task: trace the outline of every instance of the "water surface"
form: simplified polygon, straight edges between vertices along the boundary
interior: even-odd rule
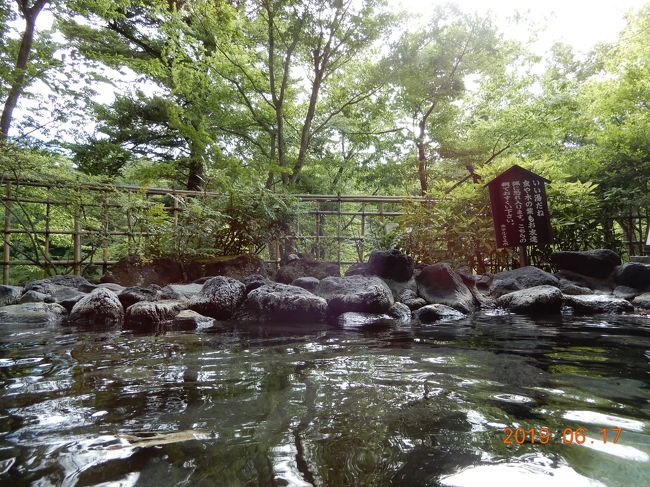
[[[522,316],[492,313],[448,323],[350,330],[320,325],[223,325],[196,331],[138,335],[124,331],[84,332],[76,328],[0,326],[0,482],[4,485],[174,485],[203,486],[271,485],[384,486],[573,485],[650,486],[650,318],[635,316],[533,320]],[[540,431],[548,427],[551,441],[504,444],[506,428]],[[561,444],[562,433],[569,427],[569,433],[583,427],[584,443]],[[613,428],[622,428],[617,444]]]

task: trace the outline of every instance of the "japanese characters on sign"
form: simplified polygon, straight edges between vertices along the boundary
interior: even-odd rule
[[[552,236],[545,189],[545,183],[549,181],[527,170],[515,165],[487,184],[489,188],[497,244],[499,248],[552,243]]]

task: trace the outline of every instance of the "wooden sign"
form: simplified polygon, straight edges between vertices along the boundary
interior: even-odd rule
[[[502,248],[546,244],[552,243],[553,239],[549,216],[545,185],[550,181],[517,165],[513,166],[486,184],[489,190],[497,247]]]

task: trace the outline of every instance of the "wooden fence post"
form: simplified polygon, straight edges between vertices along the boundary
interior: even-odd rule
[[[9,243],[10,236],[11,212],[11,183],[7,182],[5,186],[5,198],[4,202],[5,210],[4,224],[3,241],[3,284],[8,286],[9,279],[10,244]]]

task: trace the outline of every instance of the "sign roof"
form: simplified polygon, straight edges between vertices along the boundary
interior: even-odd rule
[[[484,187],[499,183],[500,181],[516,174],[520,174],[531,178],[540,180],[550,184],[551,181],[518,165],[513,165],[507,170],[500,174],[496,177],[490,181],[485,184]]]

